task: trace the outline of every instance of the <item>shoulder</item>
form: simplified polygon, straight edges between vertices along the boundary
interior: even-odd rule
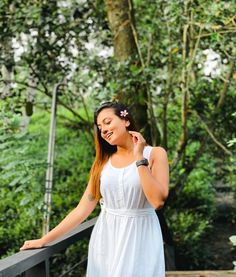
[[[159,147],[152,147],[151,155],[150,158],[153,162],[156,161],[164,161],[164,162],[168,161],[167,155],[167,151],[162,147],[158,146]]]
[[[167,155],[167,151],[162,147],[160,146],[156,146],[158,147],[152,147],[152,155],[153,153],[163,155]]]

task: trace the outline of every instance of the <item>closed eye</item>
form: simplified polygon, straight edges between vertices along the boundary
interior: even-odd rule
[[[102,125],[101,124],[97,124],[98,129],[101,133],[102,129],[102,127],[103,123],[105,125],[109,125],[110,124],[112,120],[107,118],[106,118],[102,121]]]

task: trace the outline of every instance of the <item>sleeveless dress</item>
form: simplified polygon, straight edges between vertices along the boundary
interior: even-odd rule
[[[110,159],[102,170],[100,184],[102,199],[100,202],[101,206],[101,212],[92,232],[89,244],[88,262],[87,271],[87,277],[165,277],[165,272],[163,242],[159,221],[154,209],[149,203],[144,194],[141,187],[138,171],[135,162],[125,167],[121,168],[112,167]],[[144,157],[149,159],[152,147],[147,145],[144,149]]]

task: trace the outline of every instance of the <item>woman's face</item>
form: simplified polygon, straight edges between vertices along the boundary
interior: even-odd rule
[[[124,120],[117,116],[112,108],[105,108],[98,114],[97,119],[97,124],[98,128],[101,133],[101,137],[109,143],[109,144],[113,145],[117,145],[127,133],[127,129],[126,129],[130,124],[129,120]]]

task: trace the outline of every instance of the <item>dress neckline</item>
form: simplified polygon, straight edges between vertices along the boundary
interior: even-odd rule
[[[126,166],[122,167],[117,167],[113,166],[111,161],[111,157],[109,157],[108,162],[109,166],[112,168],[117,170],[126,169],[136,164],[136,160],[135,160]],[[152,150],[152,147],[148,145],[147,144],[144,148],[143,152],[144,156],[145,157],[146,157],[145,153],[146,149],[151,148]],[[150,154],[149,156],[148,154],[148,160],[149,158]]]
[[[134,161],[126,166],[121,167],[117,167],[113,166],[111,160],[111,156],[108,161],[108,162],[110,166],[111,167],[117,170],[125,169],[130,167],[136,163],[136,161]]]

